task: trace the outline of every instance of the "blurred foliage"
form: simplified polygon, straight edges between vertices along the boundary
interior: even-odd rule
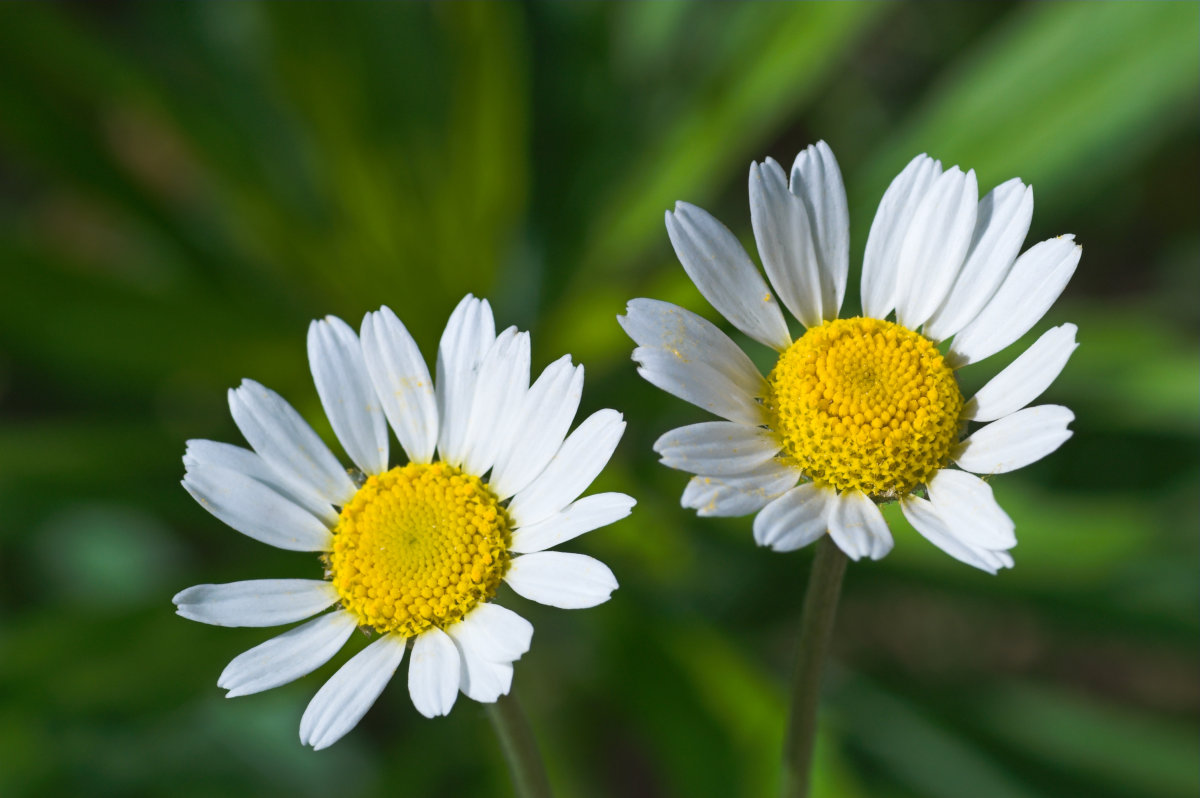
[[[1047,398],[1076,409],[1075,437],[1053,458],[993,483],[1020,530],[1016,569],[993,578],[951,561],[894,518],[898,546],[885,561],[851,567],[837,631],[816,774],[819,796],[1194,796],[1197,792],[1197,531],[1200,243],[1198,114],[1200,12],[1196,3],[914,4],[148,4],[0,5],[0,480],[0,795],[509,795],[504,764],[479,707],[463,699],[447,720],[419,718],[398,680],[351,736],[317,755],[297,743],[302,706],[333,668],[266,694],[225,702],[213,682],[227,660],[265,637],[264,631],[214,629],[175,618],[168,598],[190,583],[309,573],[313,559],[265,549],[211,519],[178,487],[185,438],[239,439],[224,407],[224,388],[251,376],[283,392],[328,436],[305,366],[306,320],[331,312],[352,320],[387,302],[431,355],[448,312],[467,290],[493,298],[499,322],[532,329],[536,367],[570,350],[589,367],[583,412],[615,405],[631,427],[599,489],[625,489],[641,501],[633,517],[578,544],[611,564],[623,587],[603,608],[571,614],[504,597],[535,623],[537,640],[516,675],[562,796],[760,796],[775,790],[783,695],[809,552],[780,556],[753,547],[747,519],[699,520],[677,506],[686,476],[655,465],[649,446],[660,432],[701,415],[638,380],[614,317],[633,296],[665,297],[714,317],[673,259],[660,214],[678,198],[708,207],[750,244],[744,175],[751,158],[787,158],[818,137],[831,142],[847,178],[856,253],[889,178],[917,151],[976,168],[985,187],[1017,174],[1037,187],[1033,240],[1072,231],[1086,248],[1078,276],[1041,328],[1074,320],[1082,346]],[[963,373],[968,390],[1013,356],[1011,351]]]

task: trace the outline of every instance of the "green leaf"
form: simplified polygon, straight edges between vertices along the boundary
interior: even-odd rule
[[[1181,718],[1177,720],[1143,710],[1118,706],[1097,696],[1074,695],[1062,689],[1029,685],[1008,685],[999,689],[987,690],[971,702],[969,715],[974,723],[1003,738],[1006,744],[1028,757],[1063,775],[1085,774],[1113,794],[1183,798],[1196,795],[1200,787],[1200,776],[1196,768],[1196,752],[1200,737],[1193,724]]]
[[[851,191],[852,209],[873,204],[893,175],[917,153],[928,152],[947,164],[958,163],[977,170],[982,188],[1018,175],[1039,187],[1039,199],[1083,198],[1090,187],[1145,155],[1169,130],[1190,120],[1200,76],[1200,53],[1196,46],[1198,7],[1188,3],[1047,3],[1024,6],[1011,20],[970,50],[932,86],[930,93],[917,103],[915,112],[891,131],[869,167],[850,178],[854,186],[869,191]]]
[[[862,678],[854,678],[841,686],[830,703],[836,714],[835,721],[848,742],[860,749],[871,761],[871,770],[882,770],[916,794],[933,798],[1031,798],[1039,794],[1013,776],[1002,763],[970,741],[962,738],[931,715],[900,697],[871,684]]]

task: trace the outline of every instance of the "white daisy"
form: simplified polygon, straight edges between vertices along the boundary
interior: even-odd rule
[[[356,627],[377,633],[377,638],[342,666],[317,692],[300,721],[300,740],[320,750],[350,731],[383,691],[411,644],[408,684],[413,704],[427,718],[449,713],[459,691],[480,702],[493,702],[510,690],[514,661],[529,649],[533,626],[514,612],[492,602],[502,580],[523,597],[561,608],[585,608],[605,602],[618,584],[608,567],[589,556],[545,550],[628,515],[635,500],[617,492],[578,498],[606,465],[625,429],[622,415],[601,409],[567,435],[581,398],[584,371],[566,356],[553,363],[530,385],[530,336],[512,327],[496,335],[489,303],[468,295],[453,312],[439,344],[436,388],[420,352],[401,321],[386,307],[365,316],[360,337],[335,316],[310,324],[307,349],[317,391],[335,433],[359,471],[347,471],[299,414],[281,396],[250,380],[228,394],[233,418],[253,450],[207,440],[188,441],[184,488],[213,515],[249,537],[288,550],[321,552],[325,579],[269,579],[190,587],[174,597],[180,616],[222,626],[274,626],[316,617],[234,658],[217,681],[230,697],[259,692],[300,678],[332,659]],[[406,455],[407,464],[389,468],[388,422]]]
[[[838,319],[847,284],[849,228],[846,198],[838,164],[822,141],[797,155],[789,178],[773,159],[750,167],[749,188],[753,231],[767,277],[783,303],[807,330],[794,343],[775,296],[734,235],[707,212],[681,201],[665,218],[670,240],[688,275],[711,305],[746,335],[780,353],[766,379],[728,335],[695,314],[662,301],[635,299],[619,321],[638,346],[632,354],[642,376],[657,387],[726,419],[683,427],[664,434],[654,446],[666,465],[693,473],[681,502],[706,517],[758,513],[753,526],[757,543],[784,552],[809,544],[827,532],[851,558],[884,556],[894,545],[879,504],[896,499],[916,530],[953,557],[989,572],[1013,565],[1014,524],[998,505],[984,477],[1017,469],[1048,455],[1070,437],[1071,411],[1056,405],[1027,406],[1055,380],[1076,346],[1074,324],[1053,328],[966,402],[954,371],[998,352],[1032,329],[1062,292],[1081,258],[1070,234],[1036,244],[1018,256],[1032,217],[1032,188],[1010,179],[979,200],[975,175],[919,155],[895,178],[883,197],[868,236],[862,272],[862,317]]]

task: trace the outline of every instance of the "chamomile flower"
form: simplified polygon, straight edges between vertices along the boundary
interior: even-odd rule
[[[632,354],[642,376],[660,388],[724,419],[670,430],[654,444],[664,464],[693,474],[681,502],[704,516],[757,515],[752,526],[757,543],[783,552],[801,547],[828,533],[847,556],[882,558],[894,544],[879,505],[897,499],[905,516],[921,534],[953,557],[989,572],[1013,565],[1014,527],[983,478],[1021,468],[1056,450],[1070,435],[1071,411],[1056,405],[1027,406],[1055,380],[1076,346],[1074,324],[1051,328],[969,400],[964,400],[955,371],[1005,349],[1033,327],[1063,291],[1081,256],[1070,234],[1038,243],[1017,257],[1032,220],[1033,189],[1012,178],[979,200],[976,175],[919,155],[894,180],[882,198],[866,243],[861,290],[863,316],[839,319],[848,277],[849,228],[846,198],[838,165],[828,145],[821,141],[797,155],[789,177],[773,159],[750,167],[749,186],[752,227],[767,278],[787,309],[807,330],[794,342],[774,294],[733,234],[704,210],[682,202],[665,215],[669,237],[684,268],[701,293],[734,327],[779,354],[766,378],[732,339],[701,317],[666,302],[635,298],[619,321],[638,346]]]
[[[365,316],[360,335],[335,316],[310,324],[307,351],[318,394],[337,437],[358,469],[347,471],[302,417],[281,396],[250,380],[228,393],[233,419],[252,449],[195,439],[186,446],[184,487],[205,509],[239,532],[282,549],[320,553],[323,579],[269,579],[190,587],[173,598],[181,616],[214,625],[268,627],[312,619],[234,658],[218,679],[230,697],[255,693],[299,679],[334,657],[357,627],[376,636],[318,690],[299,723],[301,741],[318,749],[330,745],[353,728],[378,697],[411,647],[407,684],[415,708],[428,718],[449,713],[459,692],[479,702],[493,702],[510,691],[514,663],[531,645],[532,624],[494,601],[501,581],[525,598],[561,608],[586,608],[605,602],[618,584],[608,567],[588,556],[546,550],[628,515],[635,501],[617,492],[578,498],[606,465],[624,431],[624,420],[615,410],[598,410],[568,435],[582,393],[583,369],[566,356],[553,363],[530,385],[530,336],[511,327],[497,336],[489,303],[467,295],[452,314],[439,344],[435,384],[417,347],[401,321],[386,307]],[[402,447],[406,463],[390,465],[388,424]]]

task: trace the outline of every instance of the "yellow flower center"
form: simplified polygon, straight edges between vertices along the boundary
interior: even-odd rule
[[[511,524],[504,508],[483,481],[445,463],[409,464],[369,477],[341,512],[327,559],[330,580],[338,592],[343,606],[357,616],[361,625],[407,637],[415,636],[433,626],[444,628],[462,619],[473,607],[493,596],[510,564]]]
[[[858,490],[877,498],[907,495],[949,463],[951,448],[958,439],[963,398],[953,373],[933,343],[917,333],[887,321],[858,317],[833,321],[811,328],[782,354],[768,378],[768,390],[764,400],[773,428],[784,440],[780,458],[802,470],[817,483],[841,490]]]

